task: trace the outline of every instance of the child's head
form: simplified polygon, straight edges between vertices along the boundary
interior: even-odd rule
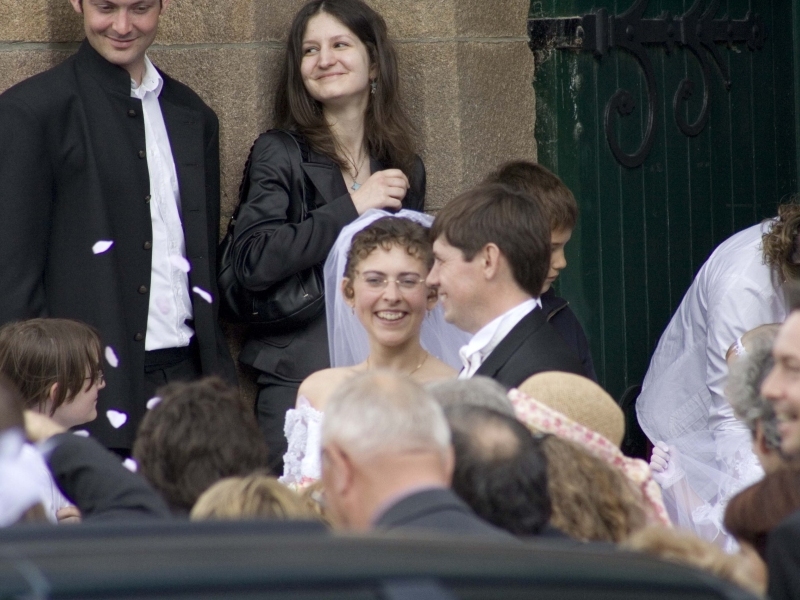
[[[502,183],[518,191],[526,193],[539,203],[541,208],[549,218],[550,224],[552,253],[550,267],[542,292],[546,292],[558,276],[559,272],[567,266],[563,248],[569,240],[577,221],[578,209],[574,196],[567,186],[553,173],[541,165],[526,161],[513,161],[504,164],[487,176],[485,183]]]
[[[96,408],[97,392],[106,385],[100,363],[101,347],[99,336],[95,329],[81,322],[64,319],[40,319],[8,323],[0,329],[0,370],[20,391],[24,400],[25,408],[47,415],[63,426],[70,427],[91,421],[97,416]]]

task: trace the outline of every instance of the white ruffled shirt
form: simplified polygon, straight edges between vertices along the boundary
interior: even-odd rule
[[[146,152],[151,198],[149,205],[152,225],[151,278],[145,350],[152,350],[188,346],[194,332],[185,322],[192,319],[192,310],[185,252],[185,242],[180,213],[180,197],[177,173],[169,139],[159,101],[163,80],[151,61],[145,55],[145,71],[140,86],[131,79],[131,97],[141,99],[145,132]]]

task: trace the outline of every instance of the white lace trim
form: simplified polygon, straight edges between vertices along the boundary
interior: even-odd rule
[[[323,413],[315,409],[305,397],[301,396],[297,402],[296,408],[287,410],[284,431],[289,446],[284,457],[284,473],[278,480],[285,484],[296,484],[300,485],[320,479],[320,468],[321,430]]]

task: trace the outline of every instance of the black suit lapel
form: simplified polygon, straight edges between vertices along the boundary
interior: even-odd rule
[[[198,274],[207,272],[205,263],[211,255],[209,247],[206,204],[205,175],[205,146],[203,137],[202,116],[199,112],[173,103],[162,93],[160,104],[168,135],[179,184],[180,210],[186,248],[186,255],[193,265],[193,272],[189,274],[191,282],[204,287],[210,284],[204,279],[197,281]]]
[[[317,201],[317,205],[326,204],[343,195],[348,193],[346,186],[339,167],[328,157],[309,149],[309,161],[301,163],[303,170],[313,185],[316,189],[316,198],[324,200],[322,202]]]
[[[536,333],[546,322],[546,316],[540,308],[536,307],[519,322],[500,342],[483,362],[475,374],[494,378],[501,369],[528,338]]]

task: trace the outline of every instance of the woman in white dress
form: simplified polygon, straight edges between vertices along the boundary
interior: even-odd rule
[[[421,383],[455,377],[459,346],[466,342],[464,333],[445,323],[439,311],[434,311],[437,301],[437,293],[426,286],[425,279],[433,263],[433,254],[426,227],[432,219],[421,213],[402,211],[396,216],[377,210],[366,214],[343,231],[326,263],[326,291],[331,361],[334,367],[313,373],[300,385],[296,409],[287,412],[285,429],[288,445],[282,482],[301,485],[319,478],[319,433],[324,409],[330,394],[341,383],[356,374],[370,369],[383,368],[402,372]],[[328,293],[328,287],[339,288]]]

